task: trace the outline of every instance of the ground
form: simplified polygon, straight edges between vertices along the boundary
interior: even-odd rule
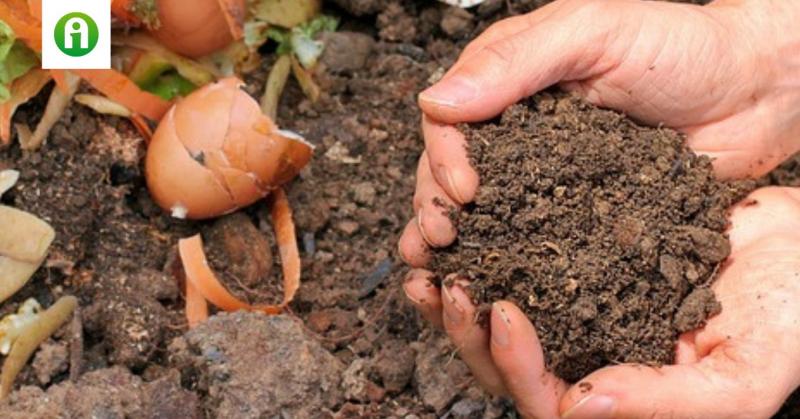
[[[318,104],[309,103],[292,81],[277,115],[280,126],[300,132],[317,146],[313,161],[289,187],[303,259],[303,283],[289,313],[275,318],[243,313],[220,316],[189,332],[184,321],[182,296],[172,274],[176,239],[199,232],[213,238],[213,222],[176,222],[157,208],[147,194],[142,175],[143,141],[126,120],[99,116],[78,105],[72,105],[39,151],[25,154],[15,146],[0,151],[0,169],[12,167],[23,172],[19,185],[1,200],[51,221],[58,235],[46,265],[20,293],[0,307],[0,314],[9,313],[30,296],[47,306],[64,293],[79,296],[83,329],[83,350],[65,360],[63,342],[70,334],[62,330],[18,377],[18,390],[0,408],[0,417],[174,417],[258,417],[278,413],[323,417],[488,418],[510,416],[513,411],[506,402],[490,398],[478,388],[444,336],[426,326],[404,299],[400,286],[405,271],[397,257],[396,242],[411,212],[416,162],[423,147],[415,96],[453,63],[461,46],[492,22],[512,11],[526,11],[545,2],[490,0],[471,14],[426,1],[338,0],[326,4],[326,12],[342,17],[342,27],[329,43],[330,50],[316,76],[324,92]],[[273,241],[264,202],[242,211],[268,244]],[[20,110],[14,121],[31,123],[39,118],[46,94]],[[263,69],[248,78],[247,91],[258,96],[266,77],[267,59]],[[273,279],[281,269],[250,261]],[[797,183],[788,170],[775,180]]]

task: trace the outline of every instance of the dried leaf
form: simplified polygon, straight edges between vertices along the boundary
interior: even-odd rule
[[[55,233],[52,227],[42,220],[26,212],[5,206],[0,206],[0,223],[3,227],[0,231],[0,280],[0,302],[4,301],[18,291],[30,278],[44,261],[49,247],[55,237]]]

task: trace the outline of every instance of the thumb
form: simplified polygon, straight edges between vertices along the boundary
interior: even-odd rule
[[[419,95],[419,105],[430,118],[449,124],[486,120],[495,116],[514,103],[562,80],[584,79],[600,73],[614,65],[610,60],[602,60],[609,38],[610,28],[615,25],[614,20],[603,2],[585,2],[571,13],[556,13],[524,30],[487,44],[477,51],[463,56],[442,80]]]
[[[793,389],[790,378],[782,379],[780,373],[756,369],[742,362],[754,353],[723,343],[699,363],[666,366],[659,368],[637,365],[623,365],[604,368],[591,374],[570,389],[560,402],[563,419],[591,419],[666,417],[762,418],[772,417]]]

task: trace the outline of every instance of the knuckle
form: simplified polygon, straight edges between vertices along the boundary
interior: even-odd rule
[[[515,57],[519,51],[514,41],[504,40],[487,45],[484,50],[489,54],[493,56],[504,66],[512,66],[515,60]]]

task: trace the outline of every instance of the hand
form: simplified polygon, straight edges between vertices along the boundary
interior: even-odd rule
[[[571,387],[548,372],[544,366],[542,349],[532,325],[519,309],[506,301],[493,304],[488,331],[472,322],[475,310],[460,284],[440,291],[427,282],[430,272],[419,269],[411,272],[404,286],[409,297],[429,320],[442,325],[459,348],[462,359],[470,365],[477,379],[495,393],[511,395],[524,418],[597,419],[655,417],[767,418],[773,415],[793,390],[800,386],[800,284],[800,189],[771,187],[756,191],[732,209],[730,236],[733,251],[712,287],[723,308],[721,314],[710,319],[704,328],[681,335],[676,350],[676,364],[657,368],[629,365],[612,366],[596,371]]]
[[[414,206],[416,217],[408,224],[400,244],[400,254],[411,266],[420,267],[427,263],[429,246],[446,246],[456,238],[456,231],[432,200],[436,197],[451,205],[469,203],[478,189],[478,175],[469,165],[464,138],[452,124],[484,120],[502,112],[506,107],[556,82],[593,103],[622,111],[650,125],[664,124],[687,134],[690,147],[715,159],[715,168],[720,178],[756,177],[766,173],[800,148],[800,35],[795,26],[800,19],[800,3],[781,0],[719,0],[706,8],[692,5],[631,0],[560,0],[525,15],[509,18],[494,25],[465,48],[460,58],[441,81],[420,95],[426,151],[420,162]]]

